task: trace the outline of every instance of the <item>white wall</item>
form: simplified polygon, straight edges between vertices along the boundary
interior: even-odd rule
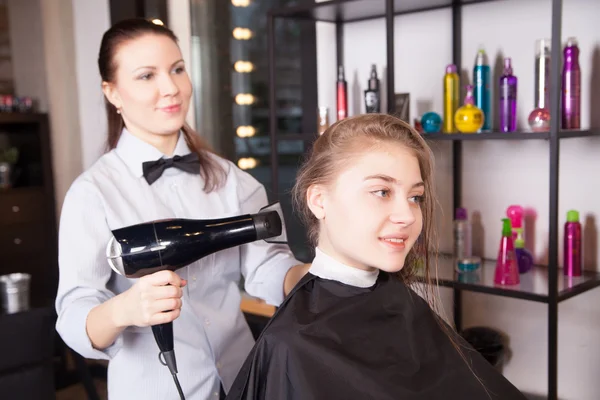
[[[509,204],[519,204],[537,211],[535,226],[529,226],[528,246],[534,251],[537,263],[547,263],[549,166],[548,145],[542,141],[489,142],[463,143],[463,204],[472,213],[479,213],[484,234],[479,250],[484,257],[495,258],[501,230],[500,220]],[[477,48],[483,44],[493,66],[499,55],[512,57],[515,76],[519,78],[518,107],[518,124],[525,128],[527,117],[533,106],[534,43],[537,38],[551,37],[551,2],[547,0],[508,0],[463,7],[463,66],[472,78],[471,70]],[[452,61],[451,34],[451,11],[447,9],[398,17],[395,21],[395,93],[409,92],[411,96],[411,120],[430,109],[442,114],[442,79],[446,65]],[[505,369],[505,375],[523,391],[545,394],[547,386],[547,308],[542,304],[465,292],[464,326],[487,325],[503,330],[510,336],[512,357]],[[597,371],[600,367],[600,349],[596,348],[600,326],[600,290],[595,290],[562,303],[559,308],[559,394],[564,399],[600,399]],[[578,209],[586,226],[586,268],[598,270],[598,237],[595,219],[600,212],[597,178],[590,171],[597,169],[600,139],[576,138],[561,141],[559,219],[562,227],[568,209]],[[581,49],[582,87],[582,126],[599,126],[600,96],[600,37],[595,16],[600,15],[600,2],[588,0],[564,1],[563,41],[570,36],[577,37]],[[344,64],[348,81],[350,113],[364,112],[363,100],[358,96],[365,88],[371,63],[376,63],[382,84],[386,84],[385,21],[381,19],[348,24],[344,28]],[[335,110],[335,35],[333,24],[319,23],[317,28],[319,64],[319,105]],[[443,251],[451,250],[452,189],[450,143],[433,143],[437,166],[438,193],[442,208],[439,234]],[[443,289],[447,311],[451,313],[450,290]]]
[[[107,128],[104,98],[101,88],[101,78],[99,74],[97,59],[103,33],[110,27],[110,9],[108,0],[91,0],[84,1],[72,0],[74,33],[76,77],[77,83],[79,120],[80,120],[82,165],[85,170],[92,165],[104,151],[107,137]]]

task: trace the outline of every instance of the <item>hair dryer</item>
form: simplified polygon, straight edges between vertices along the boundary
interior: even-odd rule
[[[112,230],[113,236],[106,247],[106,254],[110,267],[119,274],[131,278],[138,278],[162,270],[176,270],[215,252],[260,240],[276,243],[286,243],[282,212],[278,202],[262,209],[256,214],[248,214],[225,218],[205,220],[183,219],[169,219],[152,221]],[[181,398],[185,399],[177,377],[177,369],[174,351],[173,328],[172,322],[151,326],[154,336],[160,350],[159,357],[160,362],[168,367],[174,379]],[[165,361],[160,359],[161,354]]]

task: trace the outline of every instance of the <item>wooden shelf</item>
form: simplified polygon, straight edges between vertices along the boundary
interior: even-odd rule
[[[241,308],[242,312],[246,313],[265,317],[269,318],[273,316],[276,310],[275,306],[270,305],[266,304],[263,300],[255,298],[251,296],[244,292],[242,292]]]

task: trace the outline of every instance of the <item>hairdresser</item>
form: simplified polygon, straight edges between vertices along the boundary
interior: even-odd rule
[[[107,263],[105,251],[112,229],[152,220],[174,217],[204,219],[255,213],[268,204],[264,187],[247,173],[211,152],[197,134],[184,123],[193,89],[175,36],[168,28],[140,19],[122,21],[109,29],[102,38],[98,60],[108,119],[108,150],[98,161],[75,180],[66,195],[61,213],[59,235],[59,261],[60,275],[56,306],[58,315],[57,330],[67,345],[86,358],[108,360],[108,394],[110,399],[178,399],[177,391],[168,369],[159,362],[157,345],[149,326],[174,321],[175,346],[179,379],[187,400],[219,399],[228,389],[253,345],[253,337],[240,309],[239,279],[244,276],[246,292],[276,306],[304,274],[308,268],[295,259],[287,246],[260,241],[216,253],[175,272],[163,271],[137,279],[128,279],[113,272]],[[171,159],[164,169],[156,160]]]

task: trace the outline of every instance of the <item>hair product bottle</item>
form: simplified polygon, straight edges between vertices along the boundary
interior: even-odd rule
[[[502,132],[512,132],[516,131],[517,96],[517,87],[518,81],[517,77],[513,75],[513,69],[511,63],[511,58],[505,58],[503,72],[499,80],[499,127]]]
[[[487,55],[483,49],[480,49],[477,53],[473,72],[474,88],[474,96],[475,104],[483,113],[485,117],[480,131],[487,131],[491,130],[492,123],[491,106],[491,87],[490,68]]]
[[[373,64],[371,67],[370,76],[368,83],[368,88],[364,91],[365,101],[365,105],[366,113],[380,113],[380,95],[379,80],[377,74],[376,65]]]
[[[579,219],[579,212],[575,210],[569,210],[567,213],[567,221],[564,227],[564,247],[563,251],[564,259],[564,275],[571,277],[577,276],[581,276],[582,272],[582,255],[581,226]]]
[[[567,44],[563,51],[564,59],[562,75],[562,129],[580,129],[581,84],[581,75],[579,63],[579,50],[577,40],[572,37],[567,40]]]
[[[510,219],[511,223],[511,227],[513,232],[513,241],[517,239],[517,229],[524,230],[523,223],[523,219],[524,211],[522,206],[518,205],[512,205],[507,208],[506,212],[506,216]]]
[[[330,124],[329,121],[329,108],[327,107],[319,107],[318,110],[317,131],[319,135],[321,135],[328,129]]]
[[[525,248],[525,244],[523,236],[523,228],[513,228],[513,232],[517,231],[516,232],[517,237],[514,241],[515,253],[517,260],[519,272],[521,274],[528,272],[532,268],[534,263],[533,256],[530,251]]]
[[[512,231],[510,219],[504,217],[501,222],[503,222],[502,235],[499,247],[497,260],[496,264],[494,282],[499,285],[516,285],[520,283],[519,272],[512,236]]]
[[[347,100],[347,83],[345,79],[343,66],[339,66],[338,68],[337,89],[337,120],[345,119],[348,115]]]
[[[451,64],[446,67],[446,72],[444,76],[444,104],[443,127],[443,133],[452,133],[457,131],[454,121],[454,117],[459,106],[460,98],[460,79],[458,74],[456,65]]]
[[[453,226],[454,240],[454,252],[455,262],[457,262],[471,256],[472,251],[471,232],[471,225],[468,219],[468,214],[466,208],[457,208],[455,211],[455,218]]]
[[[481,109],[480,109],[474,105],[473,92],[473,85],[467,85],[466,88],[467,92],[465,96],[464,105],[459,108],[456,113],[454,119],[455,125],[458,131],[462,133],[475,133],[479,131],[483,125],[485,117]]]
[[[548,131],[550,127],[550,88],[549,84],[550,80],[550,65],[551,53],[550,49],[551,43],[550,39],[537,39],[535,46],[535,82],[534,86],[535,94],[535,101],[534,108],[528,116],[528,122],[530,127],[533,132],[541,132]]]

